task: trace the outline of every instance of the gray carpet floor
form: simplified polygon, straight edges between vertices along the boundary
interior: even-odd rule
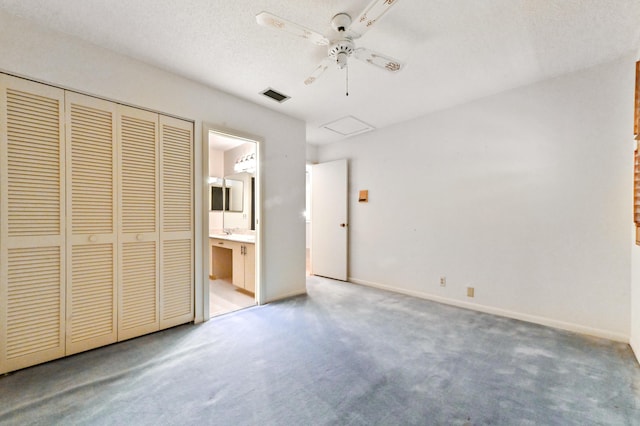
[[[186,325],[15,372],[0,379],[0,424],[19,425],[360,425],[640,425],[640,369],[627,345],[601,340],[346,283],[312,277],[308,279],[308,295],[219,317],[200,325]]]

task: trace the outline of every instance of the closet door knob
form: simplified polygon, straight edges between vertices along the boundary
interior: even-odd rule
[[[89,237],[89,241],[92,242],[96,242],[98,238],[97,237],[96,235],[90,235]]]
[[[141,234],[137,234],[136,236],[136,240],[141,241],[144,239],[144,235],[140,233]]]

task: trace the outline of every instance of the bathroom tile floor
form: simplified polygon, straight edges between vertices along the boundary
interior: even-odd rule
[[[231,312],[255,305],[255,297],[247,293],[240,290],[228,281],[223,279],[214,280],[210,279],[210,316],[213,317]]]

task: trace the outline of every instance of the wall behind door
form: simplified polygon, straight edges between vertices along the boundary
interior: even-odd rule
[[[630,318],[630,261],[633,164],[632,118],[634,57],[622,59],[568,75],[510,91],[317,149],[320,162],[341,158],[350,159],[350,270],[352,279],[550,325],[628,341]],[[357,203],[358,189],[369,189],[369,203]],[[475,298],[466,297],[466,286],[475,286]],[[440,276],[447,276],[446,287],[439,286]]]

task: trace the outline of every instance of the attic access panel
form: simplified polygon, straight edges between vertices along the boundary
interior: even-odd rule
[[[343,136],[351,136],[370,131],[375,129],[374,127],[352,116],[347,116],[326,124],[321,127],[339,134]]]

